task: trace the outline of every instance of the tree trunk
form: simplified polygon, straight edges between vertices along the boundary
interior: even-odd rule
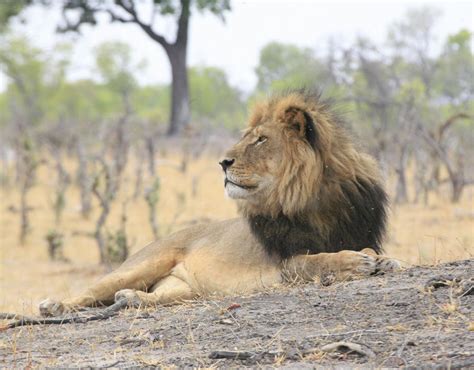
[[[398,204],[404,204],[408,202],[407,184],[406,181],[405,171],[404,169],[398,170],[397,168],[397,183],[396,190],[395,203]]]
[[[29,209],[27,201],[27,195],[29,188],[26,184],[23,184],[21,189],[20,200],[21,227],[20,228],[20,245],[24,245],[27,235],[30,231],[29,213]],[[27,181],[29,180],[24,180]]]
[[[458,203],[460,200],[465,185],[463,180],[457,177],[452,177],[454,178],[451,178],[452,191],[451,202],[454,203]]]
[[[407,148],[405,147],[401,149],[398,166],[397,165],[395,169],[397,176],[397,180],[395,200],[395,204],[403,204],[408,202],[408,197],[406,177],[406,166]]]
[[[190,118],[189,90],[187,70],[186,66],[187,52],[187,39],[171,46],[168,51],[168,56],[170,61],[172,74],[172,81],[171,118],[167,134],[170,136],[175,135],[180,132],[183,128],[189,124]]]
[[[172,43],[168,42],[164,36],[158,33],[153,30],[153,20],[148,24],[141,21],[139,16],[135,7],[135,1],[116,0],[113,2],[132,17],[126,18],[114,13],[114,11],[109,10],[112,20],[124,23],[137,23],[147,35],[154,41],[161,45],[165,50],[168,56],[170,62],[172,75],[172,86],[171,113],[170,122],[167,134],[170,136],[175,135],[190,122],[189,94],[187,70],[186,66],[189,20],[191,15],[190,10],[190,6],[193,0],[179,0],[181,8],[177,23],[177,29],[176,40]],[[175,1],[167,3],[169,7],[174,8]],[[161,2],[159,1],[153,1],[154,6]],[[72,8],[83,7],[81,4]]]
[[[156,163],[155,159],[156,151],[156,145],[154,135],[156,134],[153,132],[151,136],[152,137],[147,137],[145,140],[146,144],[146,148],[148,160],[148,165],[149,173],[153,178],[156,174]]]

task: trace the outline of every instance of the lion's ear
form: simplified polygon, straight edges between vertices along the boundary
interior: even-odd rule
[[[313,119],[309,113],[301,109],[293,107],[289,107],[285,112],[284,121],[293,129],[297,132],[300,137],[305,139],[314,149],[316,148],[317,136],[316,128]]]

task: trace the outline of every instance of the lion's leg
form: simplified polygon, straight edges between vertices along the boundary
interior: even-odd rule
[[[168,276],[159,282],[152,288],[152,292],[148,293],[130,289],[119,290],[115,295],[115,301],[123,299],[127,299],[130,306],[151,306],[161,304],[172,304],[195,298],[198,294],[192,290],[188,284],[182,280],[173,276]]]
[[[367,276],[372,275],[378,272],[385,272],[398,270],[401,267],[398,261],[385,257],[381,258],[373,253],[365,253],[345,250],[337,253],[323,253],[312,255],[301,255],[290,258],[284,262],[283,269],[285,276],[288,280],[301,279],[308,280],[312,280],[317,277],[321,278],[328,275],[333,275],[335,279],[341,281],[350,279],[354,277]]]
[[[111,273],[105,276],[86,290],[84,293],[76,297],[59,302],[49,299],[47,299],[40,303],[39,309],[42,316],[57,316],[80,307],[87,307],[94,306],[98,304],[107,304],[112,303],[116,292],[125,289],[146,290],[152,286],[161,278],[168,275],[177,262],[177,254],[170,251],[172,253],[161,254],[155,261],[151,260],[139,262],[135,265],[129,263],[120,267]]]
[[[126,272],[116,271],[104,277],[94,284],[81,294],[75,297],[58,302],[50,299],[43,300],[39,306],[39,310],[42,316],[58,316],[64,313],[72,311],[80,307],[91,307],[100,304],[109,304],[113,302],[115,293],[122,289],[146,289],[147,284],[153,277],[146,274],[147,271],[143,271],[137,268]]]

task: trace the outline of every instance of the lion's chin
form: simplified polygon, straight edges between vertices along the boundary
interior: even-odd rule
[[[252,191],[248,189],[239,186],[229,182],[225,185],[225,191],[228,197],[232,199],[246,199],[250,197],[252,193]]]

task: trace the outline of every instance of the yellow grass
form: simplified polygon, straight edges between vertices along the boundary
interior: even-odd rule
[[[55,177],[51,168],[44,166],[39,170],[38,183],[30,193],[29,202],[34,208],[31,217],[33,229],[24,247],[18,244],[19,215],[8,210],[10,206],[18,206],[19,192],[15,189],[0,189],[0,254],[1,258],[0,273],[0,312],[9,311],[28,314],[35,313],[38,302],[47,297],[63,298],[76,294],[88,284],[103,274],[105,270],[97,264],[98,254],[95,240],[85,236],[73,236],[75,232],[93,232],[98,210],[96,206],[89,220],[81,219],[78,188],[72,185],[67,192],[67,203],[60,231],[65,233],[65,255],[72,263],[52,262],[48,260],[45,234],[54,227],[54,217],[51,204],[53,200]],[[473,257],[474,251],[474,191],[468,188],[460,204],[453,205],[448,202],[448,190],[435,199],[431,199],[428,207],[413,204],[392,208],[389,237],[386,247],[387,253],[410,264],[430,264]],[[186,226],[191,222],[204,219],[219,220],[236,216],[236,208],[232,201],[224,197],[222,176],[218,164],[218,158],[209,155],[201,159],[192,161],[185,174],[168,165],[158,167],[158,171],[161,181],[161,189],[157,215],[161,236]],[[148,208],[142,196],[137,201],[129,201],[127,231],[133,243],[132,253],[153,240],[151,229],[148,222]],[[118,227],[122,200],[134,192],[134,170],[129,168],[122,192],[111,213],[108,225],[111,231]],[[191,191],[193,180],[197,183],[197,194],[194,198]],[[145,186],[151,184],[152,179],[146,174],[144,182]],[[168,160],[179,164],[180,156],[174,156]],[[71,172],[75,171],[75,164],[71,163],[67,166]]]

